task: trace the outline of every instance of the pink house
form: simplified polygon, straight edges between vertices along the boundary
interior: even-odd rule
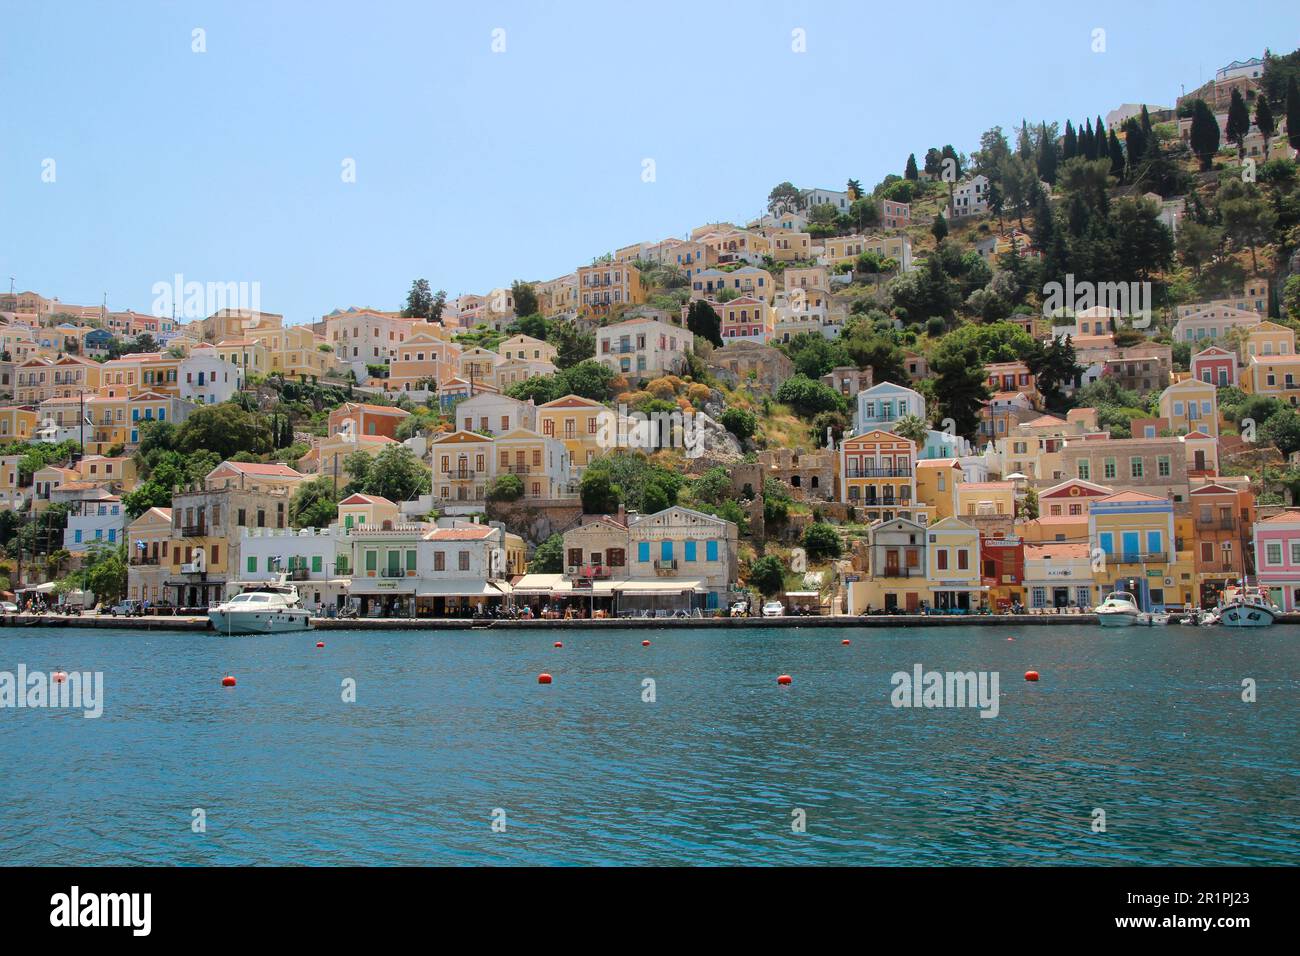
[[[881,222],[885,228],[904,228],[911,225],[911,219],[910,204],[882,199]]]
[[[1292,509],[1258,521],[1255,526],[1254,535],[1255,560],[1259,585],[1270,593],[1273,603],[1287,612],[1300,610],[1300,510]]]
[[[1190,358],[1190,369],[1192,378],[1202,382],[1213,384],[1219,387],[1228,386],[1236,386],[1238,383],[1236,354],[1232,351],[1213,345],[1198,352]]]

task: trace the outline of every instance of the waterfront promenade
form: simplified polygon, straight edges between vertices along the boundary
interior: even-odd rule
[[[1095,613],[1063,615],[996,615],[986,616],[932,615],[846,616],[814,615],[773,618],[710,618],[658,619],[654,618],[511,620],[463,618],[455,619],[408,618],[364,619],[313,618],[313,627],[318,630],[351,631],[391,630],[498,630],[651,629],[677,628],[726,630],[762,628],[817,628],[834,627],[889,628],[910,627],[1009,627],[1075,624],[1096,625]],[[67,618],[57,615],[7,614],[0,617],[0,627],[53,627],[118,629],[125,628],[154,631],[212,631],[210,621],[204,616],[165,616],[134,618],[88,615]],[[1300,614],[1280,614],[1276,624],[1300,624]]]

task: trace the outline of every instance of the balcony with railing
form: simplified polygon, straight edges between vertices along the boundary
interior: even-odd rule
[[[849,466],[846,472],[846,477],[851,478],[906,478],[911,477],[912,471],[910,467],[884,466],[867,466],[857,467]]]
[[[414,571],[408,571],[401,568],[386,567],[380,570],[380,576],[386,578],[401,578],[409,575],[414,575]]]
[[[156,555],[136,555],[131,558],[130,565],[135,566],[156,566],[160,564],[160,558]]]
[[[1110,555],[1109,560],[1119,564],[1164,564],[1168,562],[1168,552],[1123,552]]]
[[[196,523],[181,526],[181,536],[186,538],[195,537],[202,537],[206,536],[206,523]]]
[[[1230,531],[1236,529],[1237,525],[1236,519],[1231,517],[1221,518],[1198,518],[1196,524],[1197,530],[1225,530]]]
[[[653,562],[655,572],[659,575],[668,575],[675,574],[678,568],[678,563],[676,559],[658,559]]]
[[[474,480],[477,476],[476,472],[470,469],[455,468],[442,473],[444,480],[461,481]]]

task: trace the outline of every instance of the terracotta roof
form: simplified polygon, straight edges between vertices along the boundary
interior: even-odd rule
[[[423,540],[436,541],[463,541],[482,540],[492,535],[496,529],[479,525],[478,527],[446,528],[436,528],[425,535]]]
[[[1102,502],[1138,503],[1145,502],[1168,502],[1170,498],[1157,496],[1135,491],[1122,491],[1098,500]]]
[[[394,502],[382,496],[373,496],[361,493],[354,493],[347,498],[339,502],[340,506],[344,505],[361,504],[383,504],[394,505]]]
[[[1037,543],[1025,542],[1026,560],[1032,557],[1041,558],[1071,558],[1088,557],[1090,553],[1090,542],[1057,542]],[[1033,555],[1029,554],[1030,550],[1043,553]]]
[[[297,470],[287,465],[278,463],[263,463],[239,462],[227,460],[216,467],[229,467],[246,474],[285,477],[303,477]]]
[[[1258,523],[1295,523],[1300,522],[1300,510],[1287,510],[1266,518],[1259,519]]]

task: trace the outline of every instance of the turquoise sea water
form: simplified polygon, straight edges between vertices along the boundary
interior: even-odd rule
[[[59,710],[0,709],[0,858],[11,864],[1246,864],[1300,863],[1300,628],[1281,625],[1260,633],[1174,627],[1127,632],[1064,624],[1060,627],[600,631],[329,632],[265,638],[48,628],[0,630],[0,669],[103,671],[106,701],[101,719]],[[983,720],[975,709],[896,709],[890,703],[892,673],[923,668],[999,672],[1000,716]],[[1258,681],[1258,702],[1241,701],[1242,678]],[[206,813],[206,833],[190,829],[195,807]],[[344,679],[356,681],[356,703],[342,702]],[[1106,833],[1092,832],[1096,808],[1105,810]],[[796,810],[806,814],[806,832],[792,832]],[[643,701],[645,678],[654,680],[655,702]],[[239,679],[233,690],[219,686],[227,671]],[[504,811],[504,833],[491,827],[497,810]]]

